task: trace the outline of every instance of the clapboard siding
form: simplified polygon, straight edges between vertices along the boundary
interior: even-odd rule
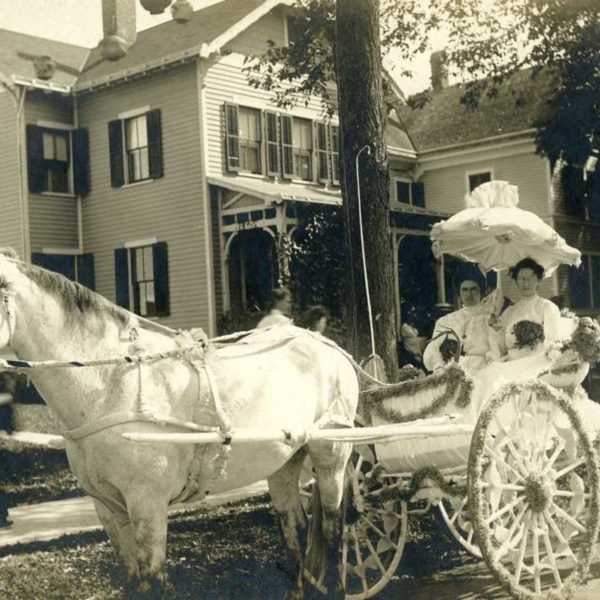
[[[233,52],[249,56],[263,54],[268,47],[267,41],[272,40],[276,46],[283,46],[285,41],[284,27],[285,25],[283,13],[279,10],[274,10],[260,19],[250,27],[239,35],[226,46],[225,51]]]
[[[425,185],[426,205],[429,209],[442,212],[454,213],[464,209],[464,198],[467,191],[467,173],[487,170],[490,166],[493,170],[493,179],[498,180],[505,180],[519,188],[520,207],[534,212],[544,219],[549,220],[549,186],[547,161],[531,152],[512,156],[495,158],[493,146],[487,149],[490,158],[485,158],[486,148],[480,151],[480,158],[473,162],[466,162],[452,166],[436,168],[434,161],[429,165],[422,179]]]
[[[75,198],[35,194],[29,194],[29,219],[31,252],[40,252],[45,247],[77,248],[78,244],[77,229],[77,211]],[[41,121],[73,125],[72,99],[58,94],[45,94],[39,91],[35,91],[27,94],[25,105],[25,115],[27,124],[37,124]]]
[[[128,241],[154,238],[168,243],[170,283],[170,316],[160,320],[172,327],[209,326],[209,304],[204,221],[206,207],[202,179],[201,138],[199,124],[199,106],[195,64],[188,64],[149,77],[80,96],[80,125],[88,128],[90,133],[91,193],[84,201],[83,216],[85,251],[95,253],[96,289],[111,300],[115,300],[114,250]],[[111,188],[109,161],[108,122],[117,118],[120,113],[145,106],[162,111],[162,137],[164,161],[164,176],[154,181],[118,188]]]
[[[26,122],[35,124],[39,121],[48,121],[70,125],[74,124],[73,123],[72,98],[59,94],[47,94],[41,91],[36,90],[26,94],[25,111]]]
[[[0,129],[1,133],[0,154],[0,209],[2,216],[0,220],[0,246],[8,246],[14,248],[21,257],[25,251],[23,242],[22,221],[20,198],[19,159],[17,128],[17,116],[15,104],[9,92],[0,90]]]

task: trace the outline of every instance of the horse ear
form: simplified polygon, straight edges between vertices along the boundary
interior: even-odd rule
[[[0,255],[2,255],[12,259],[19,260],[19,257],[17,253],[13,248],[9,247],[4,247],[0,248]]]

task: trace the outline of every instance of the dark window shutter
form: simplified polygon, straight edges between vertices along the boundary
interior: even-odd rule
[[[583,179],[581,168],[566,164],[562,167],[560,183],[562,195],[564,200],[564,210],[567,215],[574,216],[581,218],[585,218],[585,185]]]
[[[151,178],[159,178],[163,176],[163,162],[162,139],[161,109],[155,109],[147,113],[147,123],[149,154],[149,173]]]
[[[110,167],[111,177],[111,187],[120,187],[124,185],[125,181],[124,174],[123,143],[122,120],[114,120],[108,123],[109,137]]]
[[[78,282],[92,290],[95,290],[95,266],[93,253],[87,253],[77,256],[77,276]]]
[[[117,305],[130,309],[129,292],[129,276],[128,253],[128,249],[124,248],[120,248],[114,250],[115,268],[116,300]]]
[[[90,171],[89,148],[89,134],[88,130],[83,128],[72,131],[73,158],[74,190],[76,194],[87,195],[90,190]]]
[[[75,261],[73,255],[34,253],[36,254],[32,254],[32,263],[53,272],[61,274],[71,280],[75,280]]]
[[[39,127],[29,124],[26,129],[27,136],[28,173],[29,189],[31,193],[39,193],[45,190],[45,175],[43,153],[43,130]]]
[[[168,248],[166,242],[160,242],[153,245],[154,278],[155,298],[156,316],[169,316],[169,281],[168,258]]]
[[[571,308],[590,308],[589,266],[588,261],[588,255],[582,256],[582,263],[579,268],[571,267],[569,274],[569,291]]]
[[[413,206],[425,208],[425,190],[423,182],[412,182],[412,198]]]
[[[283,115],[280,117],[281,129],[282,155],[282,165],[283,177],[289,179],[293,178],[294,174],[293,136],[293,128],[292,117]]]
[[[280,161],[280,149],[278,116],[276,113],[265,111],[265,132],[267,159],[267,176],[279,177],[281,172]]]
[[[413,200],[415,196],[414,191],[414,184],[406,181],[398,180],[396,182],[396,198],[399,203],[410,204],[411,192],[411,186],[413,189]]]
[[[588,208],[590,221],[600,222],[600,173],[596,172],[591,175],[591,180],[588,184],[589,204]]]
[[[239,171],[240,167],[239,125],[238,105],[225,103],[225,114],[226,136],[225,144],[226,156],[226,162],[227,170],[235,172]]]

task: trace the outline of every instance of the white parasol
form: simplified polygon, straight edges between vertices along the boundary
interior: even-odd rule
[[[481,185],[465,197],[466,208],[445,221],[435,224],[431,230],[432,249],[435,256],[450,254],[469,261],[478,263],[483,271],[495,270],[499,271],[513,266],[523,258],[531,257],[545,269],[545,276],[551,275],[559,264],[579,266],[581,262],[581,252],[569,245],[553,228],[532,212],[516,208],[519,201],[517,187],[505,181],[491,181]]]

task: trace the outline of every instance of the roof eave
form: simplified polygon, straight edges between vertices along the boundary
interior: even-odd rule
[[[180,63],[189,61],[196,58],[207,59],[216,54],[228,43],[278,5],[292,6],[296,0],[267,0],[209,43],[205,42],[189,49],[168,55],[154,61],[110,74],[106,76],[75,84],[73,88],[75,92],[88,91],[98,87],[104,87],[117,82],[142,75],[148,72],[173,66]]]
[[[12,82],[16,85],[24,86],[30,88],[40,89],[46,91],[50,91],[70,95],[73,90],[73,86],[66,84],[59,84],[44,80],[20,76],[13,74],[11,77]]]

